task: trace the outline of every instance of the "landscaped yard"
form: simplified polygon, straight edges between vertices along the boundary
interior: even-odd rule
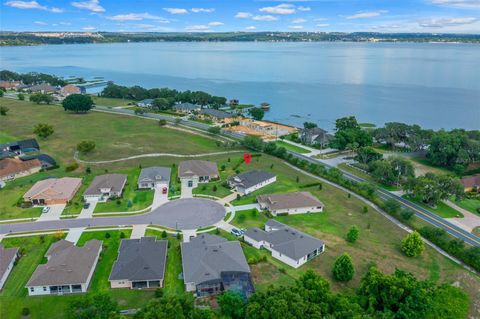
[[[275,142],[278,147],[283,147],[288,150],[294,151],[300,153],[310,153],[310,151],[304,148],[303,148],[280,140]]]
[[[455,201],[454,203],[460,207],[469,211],[476,214],[480,215],[480,211],[479,213],[480,207],[480,199],[470,198],[466,198],[460,201]]]
[[[460,212],[442,202],[440,202],[435,206],[437,207],[432,207],[424,203],[419,199],[412,197],[413,196],[404,195],[403,197],[411,201],[437,215],[443,218],[463,217],[463,214]]]

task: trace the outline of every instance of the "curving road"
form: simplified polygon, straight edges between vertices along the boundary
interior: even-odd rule
[[[49,221],[41,221],[21,223],[5,224],[0,224],[0,234],[41,231],[51,231],[55,230],[85,227],[128,226],[150,224],[163,226],[168,228],[180,230],[201,228],[215,224],[222,220],[227,212],[221,204],[209,199],[199,198],[188,198],[171,201],[159,207],[148,213],[131,216],[122,216],[102,217],[79,219],[68,219]]]

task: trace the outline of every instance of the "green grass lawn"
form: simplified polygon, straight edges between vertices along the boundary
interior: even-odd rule
[[[59,105],[38,105],[25,101],[21,101],[4,98],[0,98],[0,103],[10,109],[8,115],[0,117],[0,126],[5,134],[22,138],[29,138],[34,137],[32,130],[37,123],[48,123],[54,127],[55,133],[46,139],[38,139],[42,151],[52,156],[62,165],[71,164],[73,160],[73,155],[77,144],[84,140],[92,140],[97,144],[94,151],[87,155],[82,157],[87,160],[104,160],[121,158],[139,154],[165,152],[169,153],[190,154],[220,151],[214,139],[213,139],[164,127],[160,127],[156,121],[107,113],[96,112],[92,111],[86,114],[76,114],[65,112]]]
[[[388,185],[382,184],[376,181],[372,178],[372,176],[358,168],[350,166],[345,163],[338,164],[338,168],[346,171],[357,176],[377,185],[377,186],[381,187],[390,191],[397,191],[402,189],[398,187],[393,185]]]
[[[127,182],[124,188],[121,199],[115,200],[109,200],[104,203],[98,203],[95,208],[94,213],[109,212],[137,211],[146,208],[152,204],[154,194],[153,190],[137,190],[137,183],[141,168],[133,168],[131,169],[127,169],[115,172],[118,173],[128,174]]]
[[[310,153],[310,151],[304,148],[294,145],[288,143],[280,140],[275,142],[278,147],[283,147],[288,150],[290,150],[296,152],[305,154],[306,153]]]
[[[443,203],[444,202],[439,202],[435,208],[432,207],[424,203],[419,199],[412,197],[413,196],[404,195],[403,197],[413,202],[443,218],[463,217],[463,214],[460,212]]]
[[[480,208],[480,199],[468,198],[466,198],[460,201],[454,201],[454,203],[460,207],[469,211],[476,214],[480,215],[479,211],[478,211]]]
[[[93,101],[96,105],[105,106],[117,107],[120,106],[126,106],[130,104],[128,103],[135,103],[135,101],[127,99],[111,98],[92,96]]]
[[[175,295],[182,295],[184,292],[184,282],[179,277],[182,272],[182,267],[180,247],[180,243],[181,241],[176,238],[176,236],[168,234],[167,238],[169,245],[167,256],[167,263],[165,273],[164,285],[164,289],[166,294]],[[155,236],[160,239],[165,239],[162,236],[162,232],[155,230],[151,229],[147,229],[145,236]]]
[[[7,132],[0,131],[0,144],[1,144],[18,140],[19,139],[15,137],[6,133]]]
[[[264,224],[268,220],[263,213],[258,212],[255,208],[251,210],[237,211],[234,218],[231,223],[232,224],[240,228],[249,228],[254,227],[263,228]]]

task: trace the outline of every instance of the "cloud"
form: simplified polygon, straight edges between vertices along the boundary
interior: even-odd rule
[[[181,8],[163,8],[163,10],[164,10],[171,14],[188,14],[188,10]]]
[[[244,29],[246,30],[251,30],[249,31],[254,30],[258,29],[254,26],[249,26]]]
[[[446,18],[434,19],[423,21],[419,23],[420,26],[426,28],[440,28],[452,26],[457,26],[471,24],[480,21],[480,18],[472,17],[461,17],[457,18]]]
[[[304,27],[305,26],[297,25],[290,25],[292,26],[288,26],[288,28],[293,29],[300,30],[298,29],[303,29]]]
[[[85,31],[91,31],[96,30],[96,27],[92,26],[88,26],[81,28]]]
[[[208,23],[208,26],[215,27],[219,26],[223,26],[225,24],[222,22],[215,21],[213,22]]]
[[[44,26],[49,24],[48,23],[41,21],[34,21],[34,24],[40,25]]]
[[[353,15],[347,16],[344,18],[349,19],[360,19],[376,17],[388,12],[389,11],[383,10],[378,10],[380,11],[361,12],[358,13]]]
[[[252,16],[252,20],[259,21],[275,21],[279,18],[271,15],[258,15],[253,17]]]
[[[311,11],[311,8],[309,7],[300,6],[296,8],[298,9],[296,10],[304,12]]]
[[[146,13],[135,13],[121,14],[107,17],[107,19],[115,21],[140,21],[145,19],[152,20],[156,20],[162,23],[168,23],[170,22],[166,19],[162,17],[149,14],[150,13],[144,12]]]
[[[215,9],[213,8],[192,8],[190,11],[194,13],[210,13],[215,11]]]
[[[316,27],[322,28],[327,27],[330,25],[328,24],[324,24],[326,23],[322,24],[317,24]]]
[[[262,12],[271,14],[286,15],[293,14],[297,11],[295,5],[282,3],[276,6],[266,7],[260,8],[259,11]]]
[[[186,27],[185,30],[189,32],[208,32],[212,31],[208,25],[191,25]]]
[[[71,4],[72,6],[77,8],[91,11],[95,13],[100,13],[105,12],[105,9],[100,5],[99,0],[86,0],[88,1],[84,1],[72,2]]]
[[[62,9],[55,7],[50,8],[44,5],[39,4],[37,1],[8,1],[4,4],[6,5],[14,8],[23,9],[35,9],[49,11],[55,13],[62,13],[63,11]]]
[[[247,12],[238,12],[235,16],[235,18],[243,19],[247,19],[252,17],[253,15],[251,13]]]
[[[480,8],[480,0],[431,0],[431,3],[435,5],[458,8],[463,8],[467,9],[474,8]]]
[[[59,25],[69,26],[73,24],[69,22],[59,22]]]
[[[303,23],[308,21],[306,19],[298,18],[300,19],[295,19],[291,20],[291,23],[298,24]]]

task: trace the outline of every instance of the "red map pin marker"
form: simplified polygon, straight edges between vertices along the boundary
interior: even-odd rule
[[[245,153],[244,156],[244,160],[247,165],[250,163],[251,159],[251,154]]]

